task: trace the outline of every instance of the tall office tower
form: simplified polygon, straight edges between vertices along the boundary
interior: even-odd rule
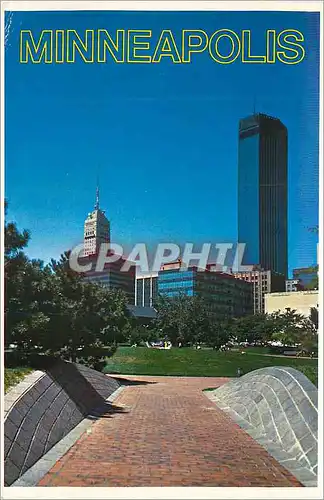
[[[104,211],[100,209],[99,204],[99,189],[97,186],[96,195],[96,202],[93,211],[89,213],[85,221],[84,228],[84,256],[92,255],[96,254],[99,250],[101,243],[110,243],[110,225],[109,221],[106,216]]]
[[[276,272],[287,276],[287,158],[288,151],[287,144],[287,130],[280,120],[263,114],[255,114],[241,120],[239,124],[238,191],[238,242],[246,244],[243,264],[260,265],[262,269]]]
[[[84,280],[104,286],[110,290],[122,290],[126,295],[128,304],[133,306],[135,302],[135,285],[136,267],[134,263],[127,266],[127,270],[123,269],[127,261],[121,254],[116,261],[104,263],[104,267],[101,271],[97,271],[96,267],[97,261],[97,255],[100,249],[101,243],[110,243],[110,223],[106,216],[104,211],[100,209],[99,202],[99,190],[97,186],[96,195],[96,200],[94,210],[89,213],[84,225],[84,247],[83,254],[78,260],[81,266],[91,264],[91,268],[83,273]]]

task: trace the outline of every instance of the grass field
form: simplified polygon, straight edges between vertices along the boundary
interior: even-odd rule
[[[317,359],[297,359],[262,355],[250,350],[243,354],[239,352],[219,352],[211,350],[196,350],[192,348],[173,348],[169,350],[161,350],[142,347],[133,348],[129,347],[119,347],[117,351],[112,357],[107,359],[107,364],[104,370],[107,373],[142,375],[195,376],[226,376],[231,377],[236,376],[238,367],[242,369],[244,373],[263,367],[276,366],[290,366],[303,372],[311,381],[317,385]]]
[[[26,375],[32,371],[32,369],[27,367],[18,367],[16,368],[5,368],[4,373],[4,389],[5,393],[7,392],[9,388],[15,385],[21,381]]]

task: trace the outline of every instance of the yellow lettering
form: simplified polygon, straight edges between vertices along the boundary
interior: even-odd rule
[[[173,63],[181,63],[181,59],[171,30],[163,30],[160,36],[159,40],[152,58],[152,63],[159,63],[162,57],[169,56],[173,61]]]
[[[242,33],[242,62],[245,63],[266,63],[266,56],[251,55],[251,31],[249,30],[243,30]]]
[[[52,63],[53,51],[53,34],[52,30],[43,30],[40,35],[38,42],[36,44],[31,30],[21,30],[20,35],[20,63],[28,63],[30,58],[32,63],[41,63],[43,59],[45,63]]]
[[[210,39],[209,44],[209,52],[212,58],[217,62],[221,64],[228,64],[232,63],[236,60],[240,53],[240,48],[241,44],[238,35],[234,31],[226,29],[222,29],[215,32]],[[230,40],[232,47],[231,52],[225,56],[221,54],[218,49],[218,42],[223,38],[227,38]]]
[[[128,45],[127,58],[127,62],[132,63],[151,63],[151,56],[147,55],[139,55],[137,52],[140,50],[149,50],[150,46],[149,42],[138,41],[138,39],[143,38],[149,38],[153,35],[151,30],[128,30]]]
[[[305,50],[303,46],[299,43],[294,42],[303,42],[304,38],[303,34],[297,30],[287,29],[280,32],[277,38],[277,42],[279,46],[285,50],[281,51],[277,51],[277,57],[282,63],[287,64],[298,64],[304,59],[305,55]],[[293,55],[287,55],[287,51],[293,52]],[[295,41],[291,41],[292,38]]]
[[[76,30],[67,30],[67,63],[75,63],[75,58],[76,50],[77,50],[83,61],[87,63],[94,63],[94,30],[85,30],[85,42],[81,39]]]
[[[191,53],[198,53],[202,52],[207,49],[208,41],[208,36],[206,32],[202,30],[182,30],[182,63],[191,63]]]
[[[123,63],[125,60],[125,30],[117,30],[117,38],[116,42],[113,40],[107,30],[103,29],[98,29],[98,63],[106,63],[106,55],[108,50],[114,60],[118,63]]]

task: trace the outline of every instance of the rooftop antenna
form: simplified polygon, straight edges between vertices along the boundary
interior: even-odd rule
[[[96,197],[95,210],[99,210],[99,179],[97,174],[97,182],[96,193]]]
[[[254,93],[253,100],[253,115],[257,114],[256,113],[256,98]]]

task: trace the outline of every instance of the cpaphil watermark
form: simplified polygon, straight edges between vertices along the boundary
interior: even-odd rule
[[[83,244],[76,246],[70,253],[69,261],[71,269],[80,273],[86,273],[92,270],[95,261],[95,272],[104,272],[105,266],[120,261],[120,272],[127,272],[135,266],[138,274],[157,273],[166,265],[176,264],[179,270],[184,271],[191,267],[195,266],[199,271],[231,272],[248,272],[254,269],[253,265],[242,265],[246,244],[244,243],[203,243],[199,251],[194,251],[194,243],[186,243],[181,246],[174,243],[161,243],[157,244],[155,249],[148,250],[146,243],[139,243],[135,244],[131,251],[125,254],[122,246],[115,243],[101,243],[95,253],[91,253],[87,252]]]

